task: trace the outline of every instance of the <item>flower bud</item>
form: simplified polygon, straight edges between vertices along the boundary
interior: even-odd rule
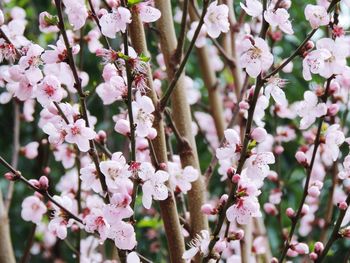
[[[204,204],[203,206],[202,204],[201,210],[203,214],[208,215],[216,214],[217,213],[213,213],[215,209],[211,204]]]
[[[281,155],[284,151],[284,147],[281,145],[277,145],[276,147],[275,145],[274,151],[276,155]]]
[[[4,176],[7,180],[11,181],[15,181],[19,179],[19,176],[12,173],[10,172],[8,172],[4,174]]]
[[[239,240],[243,239],[244,235],[244,231],[241,229],[240,229],[236,231],[231,233],[228,238],[228,240]]]
[[[308,188],[308,193],[310,196],[315,198],[319,196],[320,195],[320,191],[318,187],[314,185]]]
[[[224,251],[227,247],[227,242],[225,240],[221,240],[217,242],[214,247],[214,251],[218,253],[220,253]]]
[[[327,115],[331,116],[335,116],[337,114],[339,110],[339,105],[334,103],[335,104],[331,104],[328,108],[327,113]]]
[[[306,51],[309,51],[314,48],[315,45],[314,44],[310,39],[309,42],[308,40],[304,47]]]
[[[317,260],[318,256],[316,253],[313,252],[309,254],[309,258],[313,261]]]
[[[44,167],[42,171],[44,175],[46,175],[50,174],[51,170],[51,168],[47,166],[45,167]]]
[[[349,239],[350,237],[350,226],[349,226],[345,228],[344,228],[339,231],[339,233],[341,236]]]
[[[39,183],[38,188],[42,190],[47,190],[49,186],[49,181],[47,177],[45,176],[41,176],[39,179]]]
[[[229,167],[226,172],[226,173],[228,177],[228,178],[232,178],[233,176],[234,174],[235,176],[236,171],[233,167]]]
[[[302,216],[306,215],[309,211],[309,206],[307,204],[303,204],[301,212],[301,216]]]
[[[227,194],[223,194],[220,198],[220,205],[224,205],[227,201],[228,199],[228,195]]]
[[[235,174],[232,178],[232,182],[236,184],[238,184],[238,183],[240,180],[240,175],[239,174]]]
[[[273,263],[278,263],[278,259],[274,257],[273,257],[270,262]]]
[[[105,143],[106,141],[107,135],[105,131],[101,130],[99,132],[98,130],[97,136],[97,140],[102,143]]]
[[[259,143],[263,142],[266,138],[267,134],[266,130],[263,128],[259,127],[257,128],[256,128],[252,131],[251,136],[252,139]]]
[[[286,214],[289,218],[293,218],[295,215],[295,211],[291,208],[290,207],[286,209]]]
[[[347,203],[344,201],[342,203],[341,201],[338,205],[339,209],[344,210],[346,210],[348,207]]]
[[[299,243],[294,246],[294,250],[299,254],[301,255],[306,254],[310,253],[309,252],[309,248],[307,244],[303,243]]]
[[[241,101],[239,104],[239,109],[242,111],[248,110],[249,108],[249,103],[245,101]]]
[[[130,125],[128,121],[123,119],[119,119],[116,123],[114,129],[117,132],[125,136],[127,136],[130,132]]]
[[[295,155],[296,160],[297,158],[298,163],[304,166],[308,165],[307,164],[307,158],[305,153],[301,151],[298,151]]]
[[[338,82],[331,82],[330,86],[329,87],[329,94],[333,94],[339,91],[340,90],[340,86]]]
[[[159,169],[162,170],[166,170],[167,168],[167,164],[162,162],[162,163],[159,164]]]
[[[274,216],[278,214],[277,208],[271,203],[265,203],[263,207],[265,212],[269,215],[270,215]]]
[[[316,242],[314,245],[314,252],[318,254],[322,253],[323,249],[324,251],[324,246],[322,242]]]
[[[156,138],[157,137],[157,133],[156,129],[152,128],[151,128],[148,135],[147,136],[148,139],[152,140]]]

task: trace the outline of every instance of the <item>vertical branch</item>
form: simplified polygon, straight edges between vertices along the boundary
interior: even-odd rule
[[[190,144],[192,150],[188,151],[181,151],[180,156],[181,162],[183,167],[190,165],[199,170],[200,170],[196,145],[191,126],[192,121],[191,117],[190,108],[186,98],[184,82],[184,74],[180,74],[176,86],[171,95],[172,107],[174,110],[173,118],[176,125],[181,134]],[[168,77],[173,80],[175,76],[175,69],[171,59],[177,45],[177,41],[174,28],[173,17],[171,11],[171,2],[168,0],[156,0],[155,3],[157,8],[161,11],[162,15],[157,24],[160,35],[161,49],[164,56]],[[204,229],[208,229],[208,223],[207,218],[201,211],[201,207],[205,200],[205,186],[201,175],[196,181],[192,183],[192,188],[188,193],[188,204],[190,215],[192,236]]]
[[[74,60],[71,46],[70,46],[65,28],[63,16],[62,11],[62,4],[61,0],[55,0],[55,3],[59,19],[58,26],[62,35],[66,47],[68,58],[68,63],[73,74],[75,82],[75,87],[79,96],[79,100],[82,116],[85,121],[87,127],[90,127],[89,123],[87,109],[86,101],[85,99],[86,95],[83,90],[81,84],[81,79],[79,78],[77,69]],[[107,203],[109,202],[108,190],[104,175],[102,173],[99,166],[99,159],[96,148],[94,140],[89,140],[89,144],[90,148],[89,153],[95,165],[101,184],[105,196],[104,198]]]
[[[224,136],[224,131],[226,126],[224,116],[222,99],[219,88],[219,83],[216,77],[215,72],[211,63],[207,48],[204,45],[204,47],[196,49],[199,61],[200,69],[206,87],[208,91],[208,95],[211,114],[214,120],[215,126],[218,136],[219,140],[222,140]],[[194,10],[195,6],[191,4],[190,9],[190,15],[192,22],[197,20],[196,15]]]
[[[185,250],[185,246],[178,214],[174,196],[172,192],[170,192],[169,196],[166,200],[158,202],[160,205],[161,215],[163,219],[167,239],[171,262],[184,262],[182,256]],[[153,126],[157,131],[157,136],[151,142],[150,146],[154,155],[154,162],[159,163],[168,163],[165,134],[163,122],[163,117],[160,111],[156,110],[154,113],[154,119]],[[144,29],[143,25],[137,12],[132,11],[132,22],[129,29],[132,44],[137,53],[149,54],[147,47]],[[152,99],[153,103],[157,106],[159,103],[153,84],[152,73],[148,64],[147,69],[147,81],[149,90],[147,95]]]
[[[18,164],[18,156],[20,148],[20,107],[19,103],[15,100],[13,102],[14,117],[13,132],[13,145],[12,158],[11,165],[16,168],[17,168]],[[14,190],[14,182],[9,182],[8,190],[5,202],[5,209],[6,213],[8,213],[10,208],[13,194]]]

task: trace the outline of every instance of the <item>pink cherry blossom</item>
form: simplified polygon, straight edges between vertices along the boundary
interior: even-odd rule
[[[113,153],[111,160],[104,161],[100,162],[100,166],[101,172],[105,175],[108,186],[113,190],[117,190],[123,188],[128,185],[132,184],[129,178],[131,175],[131,173],[124,157],[121,152],[115,152],[117,153]]]
[[[175,191],[177,187],[182,193],[186,194],[192,187],[191,183],[197,180],[199,175],[198,170],[197,170],[191,166],[186,166],[183,170],[175,164],[171,165],[172,164],[168,163],[169,167],[169,175],[170,173],[169,181],[171,188]]]
[[[66,141],[70,143],[74,143],[78,145],[79,150],[83,152],[87,152],[90,148],[89,144],[89,140],[91,140],[95,138],[96,134],[91,128],[87,127],[86,126],[85,120],[82,119],[78,119],[74,124],[70,124],[68,125],[67,134],[65,138]]]
[[[124,33],[128,24],[131,23],[131,15],[130,11],[126,8],[122,7],[114,8],[112,13],[108,13],[102,16],[100,20],[100,24],[102,29],[102,34],[110,38],[115,38],[116,34],[116,33],[120,31]]]
[[[323,145],[324,151],[323,156],[323,160],[327,162],[325,163],[331,164],[328,160],[336,161],[340,153],[339,146],[344,143],[345,139],[344,133],[340,130],[340,125],[336,124],[332,124],[334,125],[329,126],[326,131],[325,134],[325,144]]]
[[[137,244],[136,239],[136,235],[133,226],[129,223],[125,223],[124,221],[120,221],[118,224],[114,224],[111,228],[109,234],[109,238],[113,239],[117,248],[125,250],[132,250],[136,245]]]
[[[289,34],[293,34],[294,32],[290,21],[289,20],[290,15],[289,14],[287,10],[283,8],[279,8],[276,10],[266,10],[264,13],[264,17],[267,22],[273,27],[279,27],[284,33]]]
[[[241,1],[240,4],[241,8],[249,15],[253,17],[258,17],[262,14],[263,10],[263,7],[261,2],[257,0],[246,0],[246,5],[244,5]]]
[[[151,133],[152,133],[154,128],[152,127],[153,123],[154,116],[151,114],[154,112],[155,108],[152,101],[149,97],[145,96],[143,96],[138,92],[136,95],[136,99],[132,103],[134,121],[136,125],[136,132],[137,136],[142,137],[146,137]]]
[[[195,46],[198,48],[204,47],[206,44],[206,38],[207,32],[205,24],[201,27],[201,28],[200,32],[195,42]],[[192,40],[197,27],[199,22],[197,21],[193,21],[195,22],[192,22],[189,30],[187,33],[187,37],[190,41]]]
[[[86,190],[92,189],[93,191],[97,193],[101,193],[102,191],[101,183],[99,179],[98,174],[96,170],[95,164],[91,163],[80,169],[80,177],[82,181],[82,188]]]
[[[343,170],[338,173],[338,177],[343,180],[344,179],[349,178],[350,176],[350,155],[347,155],[344,160],[343,165]]]
[[[97,208],[95,209],[94,209],[85,217],[83,221],[85,226],[84,227],[86,231],[90,233],[94,233],[96,231],[99,233],[100,241],[104,242],[107,238],[110,230],[110,226],[107,222],[103,215],[102,210],[101,210]]]
[[[329,16],[325,7],[319,5],[315,5],[309,4],[305,7],[304,13],[305,13],[306,20],[308,20],[309,21],[312,28],[315,29],[319,27],[324,25],[328,25],[330,21]]]
[[[26,221],[30,221],[38,225],[41,221],[43,216],[47,211],[45,204],[41,201],[39,197],[34,195],[35,196],[30,196],[25,198],[22,203],[22,209],[21,214],[22,218]]]
[[[63,90],[59,81],[56,77],[52,75],[47,75],[37,87],[36,92],[36,97],[39,103],[44,107],[48,105],[52,102],[59,102],[62,100],[63,96]]]
[[[39,27],[40,31],[45,33],[54,32],[58,32],[59,30],[58,26],[54,24],[53,24],[49,22],[55,20],[55,17],[48,13],[49,12],[44,11],[39,14]]]
[[[74,166],[76,157],[75,150],[70,145],[63,143],[65,144],[58,145],[55,150],[54,152],[54,156],[56,161],[61,161],[64,168],[68,169]]]
[[[25,157],[29,159],[33,159],[37,157],[38,153],[39,142],[31,142],[26,145],[26,146],[21,149]]]
[[[301,101],[298,105],[297,114],[301,117],[302,117],[300,124],[300,129],[306,129],[312,125],[315,122],[316,118],[320,117],[326,114],[327,112],[327,106],[323,103],[318,103],[318,99],[316,95],[312,92],[307,90],[304,94],[304,101]]]
[[[209,6],[207,10],[207,12],[204,18],[204,23],[206,27],[209,36],[213,38],[217,38],[220,34],[221,32],[226,33],[229,31],[228,11],[229,11],[227,5],[223,4],[218,5],[218,1],[213,1]]]
[[[281,89],[286,85],[286,81],[277,77],[272,77],[268,79],[268,84],[265,88],[265,95],[269,100],[270,94],[277,104],[284,106],[286,106],[288,103],[286,96],[283,90]]]
[[[136,8],[140,15],[140,17],[141,21],[145,23],[149,23],[157,21],[161,16],[161,12],[158,9],[151,6],[151,1],[147,1],[137,4]]]
[[[237,200],[235,204],[229,207],[226,212],[226,216],[229,221],[232,222],[235,220],[240,224],[247,224],[249,219],[252,217],[261,217],[260,206],[258,200],[255,196],[249,196],[245,197],[242,197]]]
[[[108,222],[112,225],[117,224],[119,224],[120,221],[133,215],[134,212],[130,206],[130,204],[132,200],[130,195],[126,192],[122,193],[117,193],[113,195],[111,199],[111,203],[103,207],[103,213]]]
[[[221,147],[216,150],[216,155],[219,160],[229,158],[235,155],[237,146],[238,145],[240,144],[240,138],[237,132],[233,129],[228,129],[224,131],[226,142],[226,145],[223,147]]]
[[[85,5],[83,0],[63,0],[63,4],[64,4],[66,8],[65,11],[68,17],[69,22],[73,27],[74,30],[78,30],[84,26],[88,15],[87,9]]]
[[[129,253],[126,260],[127,263],[139,263],[141,262],[139,257],[136,252],[132,251],[134,252]]]
[[[267,71],[273,63],[273,57],[269,50],[267,43],[263,39],[258,37],[253,40],[245,39],[242,44],[242,54],[239,60],[241,67],[245,68],[248,74],[252,77],[256,77],[263,71]]]
[[[127,93],[127,87],[123,78],[119,76],[114,76],[110,78],[108,82],[102,83],[96,87],[96,92],[98,95],[102,100],[104,105],[108,105],[113,103],[118,100],[121,100],[123,96]]]
[[[150,209],[152,203],[152,199],[157,200],[164,200],[168,198],[168,187],[164,184],[169,178],[169,174],[166,172],[161,170],[155,171],[154,167],[148,162],[143,162],[140,166],[140,170],[138,175],[143,182],[142,189],[143,193],[142,200],[143,205],[146,209]]]

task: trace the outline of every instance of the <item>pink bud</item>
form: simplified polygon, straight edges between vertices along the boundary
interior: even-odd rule
[[[243,239],[244,235],[244,231],[241,229],[237,230],[234,234],[235,238],[235,240],[239,240]]]
[[[232,182],[236,184],[238,183],[240,179],[240,175],[239,174],[235,174],[232,178]]]
[[[165,163],[160,163],[159,165],[159,169],[162,170],[166,170],[167,168],[167,164]]]
[[[344,201],[342,203],[341,201],[338,205],[339,209],[344,210],[346,210],[348,207],[347,203]]]
[[[324,246],[322,242],[316,242],[314,246],[314,252],[318,254],[322,253],[323,249],[324,251]]]
[[[349,238],[350,238],[350,226],[349,226],[345,228],[344,228],[339,231],[339,233],[342,237]]]
[[[315,198],[319,196],[320,195],[320,191],[318,187],[313,185],[314,186],[309,187],[308,192],[308,193],[310,196]]]
[[[248,110],[249,108],[249,103],[245,101],[241,101],[239,104],[239,109],[242,111]]]
[[[329,93],[332,94],[333,94],[340,90],[340,86],[338,82],[332,82],[330,85],[329,89]]]
[[[269,215],[272,215],[273,216],[278,214],[277,208],[272,204],[270,203],[265,203],[263,207],[265,212]]]
[[[107,135],[105,131],[101,130],[99,132],[98,130],[97,136],[97,140],[102,143],[105,143],[106,141]]]
[[[103,15],[108,14],[108,11],[105,9],[103,8],[99,10],[97,14],[100,19]]]
[[[228,195],[227,194],[223,194],[220,198],[220,204],[223,205],[227,202],[228,198]]]
[[[149,130],[149,134],[147,136],[148,139],[152,140],[156,138],[157,137],[157,133],[156,129],[152,128]]]
[[[266,130],[263,128],[259,127],[257,128],[256,128],[252,131],[251,136],[252,139],[259,143],[263,142],[266,138],[267,134]]]
[[[7,180],[11,181],[15,181],[20,178],[14,174],[10,172],[8,172],[4,174],[4,176]]]
[[[50,174],[51,170],[51,168],[47,166],[45,167],[44,167],[42,172],[43,172],[44,175],[46,175]]]
[[[125,136],[127,136],[130,132],[130,125],[128,121],[124,119],[118,119],[116,123],[114,128],[116,132],[117,132]]]
[[[236,172],[236,171],[233,167],[229,167],[226,172],[226,173],[229,178],[233,178],[232,177]]]
[[[273,257],[270,262],[273,263],[278,263],[278,259],[274,257]]]
[[[305,44],[305,49],[308,51],[314,48],[315,44],[314,46],[314,43],[310,40],[306,42],[308,43]]]
[[[295,155],[295,157],[297,160],[299,164],[301,164],[305,166],[307,163],[307,158],[304,152],[300,151],[298,151]]]
[[[45,176],[41,176],[39,179],[39,184],[38,188],[42,190],[47,190],[49,186],[49,181],[47,177]]]
[[[286,214],[289,218],[293,218],[295,215],[295,211],[291,208],[287,208],[286,210]]]
[[[226,248],[227,246],[227,242],[224,240],[220,240],[222,241],[219,241],[215,244],[214,249],[215,252],[219,253],[223,252]]]
[[[309,206],[307,204],[303,204],[301,212],[302,217],[303,216],[309,212]]]
[[[330,116],[334,116],[338,113],[339,109],[339,105],[334,103],[335,104],[331,104],[328,108],[328,110],[327,114]]]
[[[294,249],[297,253],[302,255],[304,254],[308,254],[309,252],[309,246],[308,248],[307,244],[303,243],[299,243],[295,245],[294,244]]]
[[[313,261],[317,260],[318,256],[316,253],[313,252],[309,254],[309,258]]]
[[[276,147],[275,145],[274,151],[277,155],[281,155],[284,151],[284,147],[281,145],[277,145]]]
[[[214,209],[214,207],[210,204],[206,204],[202,205],[201,209],[202,213],[204,213],[206,215],[211,215]]]

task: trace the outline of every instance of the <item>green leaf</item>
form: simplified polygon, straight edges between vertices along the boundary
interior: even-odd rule
[[[141,53],[139,57],[141,61],[146,62],[148,62],[150,59],[150,57],[148,57],[142,53]]]
[[[161,227],[162,226],[162,222],[156,218],[146,218],[148,217],[144,218],[139,221],[138,220],[137,227],[140,228],[151,228],[156,229]]]
[[[143,0],[128,0],[128,4],[127,2],[128,6],[128,7],[132,7],[132,6],[137,4],[143,2]]]

